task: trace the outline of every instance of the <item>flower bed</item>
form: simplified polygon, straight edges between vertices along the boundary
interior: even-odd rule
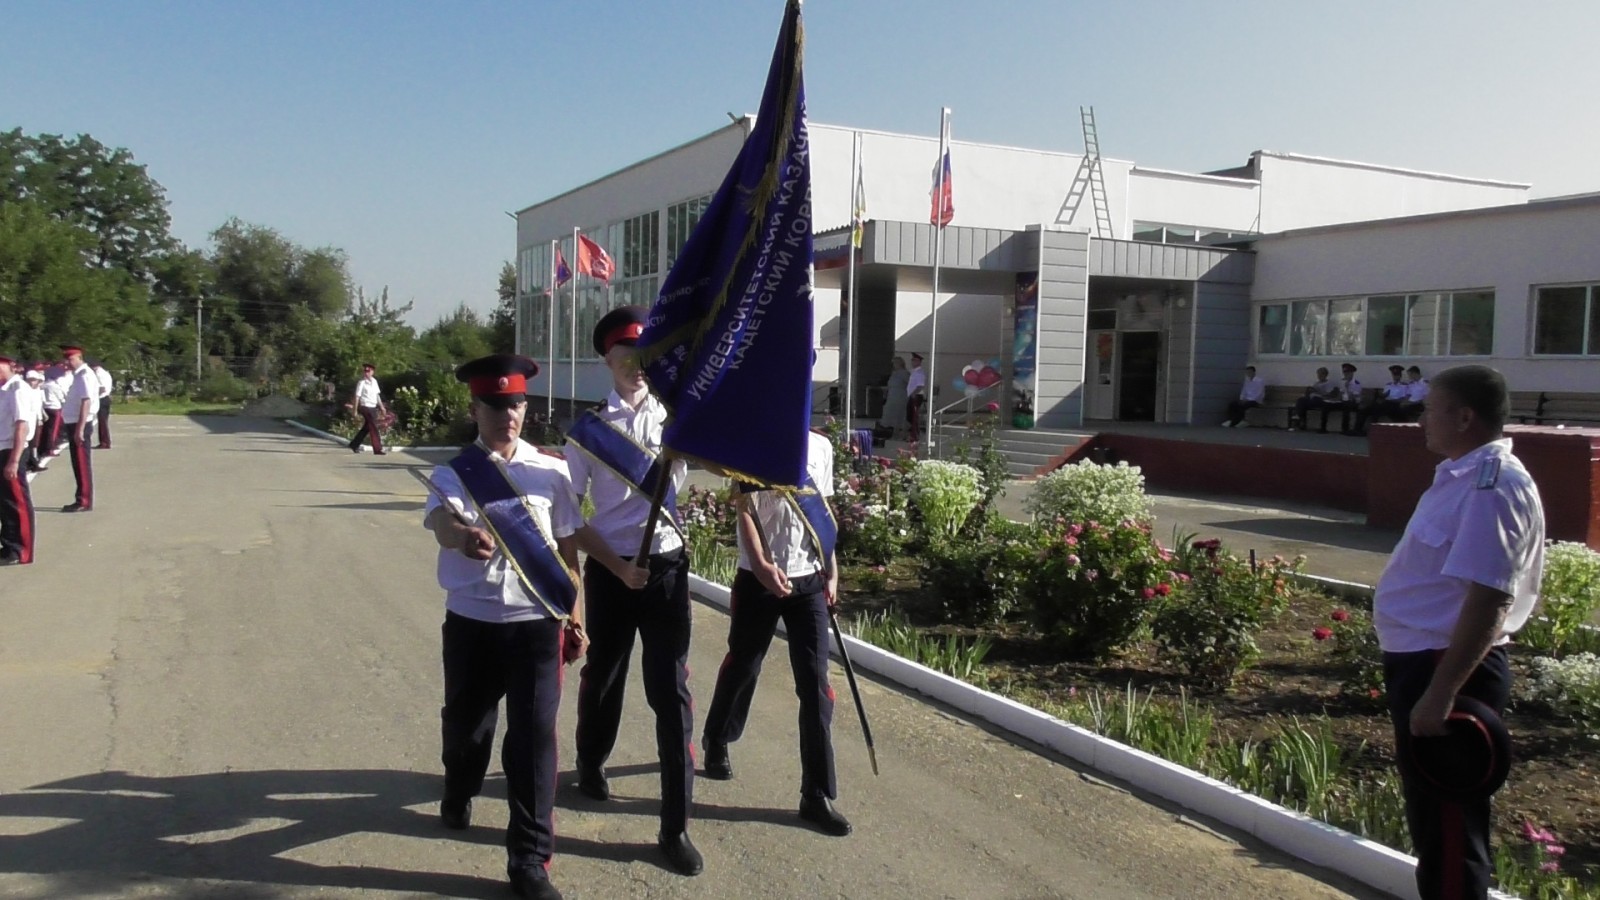
[[[1030,524],[1007,523],[986,507],[994,494],[974,487],[974,472],[941,467],[922,474],[913,460],[857,461],[840,452],[835,508],[840,510],[843,612],[859,636],[901,655],[1390,846],[1409,850],[1369,612],[1293,586],[1301,561],[1232,553],[1215,541],[1174,534],[1164,547],[1150,532],[1138,469],[1074,466],[1034,499]],[[1600,599],[1600,560],[1568,547],[1553,547],[1546,587],[1560,622],[1528,631],[1534,646],[1514,646],[1512,657],[1520,689],[1507,718],[1517,740],[1518,766],[1496,802],[1498,871],[1503,887],[1527,897],[1600,897],[1592,867],[1600,862],[1600,816],[1592,804],[1600,765],[1595,719],[1600,699],[1600,661],[1581,652],[1594,649],[1593,632],[1563,624],[1584,621]],[[696,537],[707,558],[726,552],[727,531],[707,526]]]

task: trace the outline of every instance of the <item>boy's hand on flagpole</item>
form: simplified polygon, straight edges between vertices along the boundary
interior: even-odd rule
[[[836,568],[830,568],[828,572],[824,591],[826,604],[829,610],[836,609],[838,604],[838,573]]]
[[[633,564],[624,560],[622,566],[612,571],[630,590],[641,590],[648,584],[650,573],[648,569]]]
[[[761,562],[756,564],[753,574],[761,585],[770,593],[780,598],[789,596],[792,591],[787,575],[773,563],[767,562]]]

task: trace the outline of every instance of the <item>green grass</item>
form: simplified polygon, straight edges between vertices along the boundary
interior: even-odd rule
[[[237,403],[204,402],[184,398],[154,397],[153,398],[119,399],[114,402],[112,407],[113,415],[236,415],[243,405]]]

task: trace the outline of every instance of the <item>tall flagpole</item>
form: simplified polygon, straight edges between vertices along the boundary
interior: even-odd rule
[[[548,363],[546,382],[547,392],[547,425],[554,426],[554,380],[556,360],[556,349],[555,344],[558,325],[557,318],[557,299],[559,294],[557,260],[558,240],[550,240],[550,276],[548,281],[549,315],[549,325],[547,337]]]
[[[931,459],[934,454],[934,423],[935,413],[934,390],[937,384],[937,319],[940,265],[942,260],[943,226],[937,221],[943,218],[945,177],[945,161],[948,151],[949,120],[951,109],[942,107],[941,117],[939,153],[936,165],[937,174],[933,207],[936,213],[932,216],[934,231],[934,261],[932,281],[929,369],[925,378],[925,431],[924,458]]]
[[[569,411],[575,415],[576,403],[576,382],[578,295],[578,288],[582,272],[580,263],[579,228],[573,227],[573,237],[574,259],[569,265],[572,271],[572,294],[569,353]]]
[[[860,195],[861,175],[861,132],[853,132],[851,188],[851,205],[852,227],[848,250],[849,256],[848,260],[845,353],[845,394],[843,407],[846,431],[854,430],[857,361],[856,324],[859,312],[856,278],[856,258],[859,248],[857,238],[864,226],[861,220],[863,203]]]

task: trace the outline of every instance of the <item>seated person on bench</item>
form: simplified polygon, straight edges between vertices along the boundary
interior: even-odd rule
[[[1244,421],[1245,414],[1248,409],[1260,406],[1264,401],[1267,386],[1263,378],[1257,377],[1255,366],[1247,366],[1244,370],[1244,380],[1237,400],[1230,402],[1228,410],[1228,419],[1221,423],[1222,427],[1248,427],[1248,422]]]
[[[1295,402],[1294,409],[1289,418],[1289,431],[1305,427],[1307,411],[1314,408],[1322,409],[1322,431],[1326,431],[1327,416],[1330,410],[1337,408],[1340,397],[1339,383],[1329,380],[1329,370],[1325,367],[1319,367],[1316,371],[1316,382],[1307,389],[1306,394]]]
[[[1404,381],[1404,367],[1396,363],[1388,367],[1392,380],[1384,386],[1380,395],[1361,407],[1356,420],[1355,430],[1359,435],[1366,432],[1368,422],[1382,418],[1397,422],[1402,421],[1402,404],[1409,395],[1410,385]]]

